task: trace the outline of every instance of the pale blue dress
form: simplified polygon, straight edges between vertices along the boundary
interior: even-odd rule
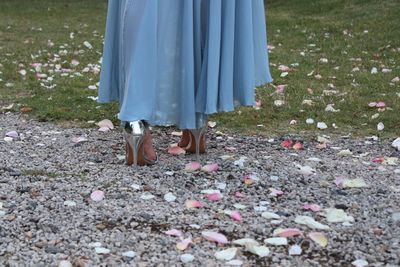
[[[175,125],[182,129],[190,129],[199,128],[208,115],[218,112],[228,112],[241,105],[252,106],[255,102],[255,87],[272,81],[269,70],[264,4],[263,0],[109,0],[107,22],[98,101],[102,103],[118,101],[120,105],[119,120],[124,121],[144,120],[154,125]]]

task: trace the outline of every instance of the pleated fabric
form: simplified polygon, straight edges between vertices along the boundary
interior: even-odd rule
[[[120,105],[119,119],[123,121],[145,120],[154,125],[175,125],[182,129],[192,129],[201,127],[208,115],[219,112],[233,111],[235,107],[243,105],[252,106],[255,102],[255,87],[272,81],[269,69],[264,4],[262,0],[109,0],[106,31],[98,100],[101,103],[118,101]]]

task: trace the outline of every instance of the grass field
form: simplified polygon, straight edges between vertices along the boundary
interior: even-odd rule
[[[396,81],[400,74],[400,19],[400,5],[397,0],[374,1],[370,0],[267,0],[266,4],[268,29],[268,41],[271,46],[270,61],[275,84],[258,88],[257,93],[262,108],[242,108],[231,114],[221,114],[212,117],[221,128],[256,133],[305,133],[317,131],[331,133],[362,135],[378,135],[390,137],[400,135],[400,82]],[[88,88],[95,86],[99,79],[99,62],[101,55],[106,13],[106,1],[84,0],[55,1],[45,0],[1,0],[0,5],[0,102],[2,107],[15,103],[11,110],[18,112],[23,107],[32,109],[31,113],[39,119],[85,125],[90,121],[110,118],[116,121],[117,104],[100,105],[90,98],[97,96],[97,91]],[[368,103],[384,101],[386,108],[369,107]],[[325,122],[329,129],[317,130],[316,122]],[[280,67],[289,67],[288,75],[283,77]],[[378,133],[376,126],[381,121],[386,128]],[[275,92],[278,85],[286,85],[284,92]],[[275,105],[277,100],[282,100],[283,105],[279,107]],[[90,49],[83,44],[88,41],[94,48]],[[307,124],[306,119],[314,119],[315,124]],[[329,104],[332,111],[324,111]],[[370,72],[376,67],[376,75]]]

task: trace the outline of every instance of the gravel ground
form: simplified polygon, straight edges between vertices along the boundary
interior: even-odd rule
[[[68,266],[68,262],[78,266],[221,266],[242,262],[242,266],[351,266],[355,260],[365,260],[372,266],[400,266],[400,181],[399,152],[390,146],[390,140],[385,141],[332,137],[327,149],[319,149],[316,138],[306,138],[303,150],[284,149],[281,145],[282,138],[271,139],[257,136],[221,135],[212,129],[209,135],[208,154],[202,157],[202,163],[219,163],[220,170],[213,173],[197,172],[189,173],[183,169],[194,158],[190,155],[170,156],[167,152],[168,144],[179,140],[171,135],[173,128],[154,128],[155,141],[160,160],[156,166],[135,169],[124,165],[124,144],[120,131],[100,132],[96,129],[64,128],[47,123],[41,123],[18,114],[0,114],[0,266],[58,266]],[[288,245],[279,246],[267,245],[271,254],[262,258],[234,244],[218,245],[202,238],[202,231],[215,231],[223,234],[231,241],[245,237],[254,239],[262,244],[266,238],[272,237],[275,228],[299,228],[305,235],[288,238]],[[322,213],[302,209],[305,203],[319,204],[323,209],[337,207],[355,218],[353,223],[330,223]],[[310,216],[322,224],[329,225],[330,230],[313,230],[294,221],[297,215]],[[361,178],[368,184],[368,188],[342,188],[333,182],[338,176],[350,179]],[[175,248],[180,238],[167,235],[163,232],[176,228],[183,232],[185,238],[192,238],[193,244],[183,252]],[[232,247],[239,248],[234,261],[228,263],[216,259],[215,252]],[[322,247],[306,236],[313,231],[324,232],[329,241],[327,247]],[[240,210],[243,221],[237,222],[225,214],[223,210],[238,210],[232,205],[240,203],[248,207]],[[200,192],[206,189],[218,189],[225,196],[219,201],[210,201]],[[188,209],[185,204],[187,200],[198,200],[206,204],[201,209]],[[89,196],[95,190],[102,190],[105,194],[104,200],[95,203]],[[281,215],[280,221],[272,221],[260,216],[265,210]],[[5,133],[12,130],[19,132],[19,137],[10,143],[3,140]],[[300,256],[289,256],[288,248],[296,244],[300,245],[302,252]],[[297,165],[313,167],[315,173],[307,176],[300,173]],[[194,260],[184,264],[180,259],[183,254],[193,254]],[[244,177],[252,172],[255,183],[251,185],[244,184]],[[163,196],[169,192],[176,196],[175,202],[167,202]],[[75,144],[71,138],[85,136],[89,141]],[[280,197],[270,194],[270,187],[284,191]],[[338,151],[350,149],[354,155],[339,156]],[[247,157],[242,167],[234,164],[240,157]],[[108,249],[105,254],[96,253],[96,246]],[[384,164],[372,159],[381,156],[386,157]],[[134,251],[134,257],[123,256],[127,251]],[[234,196],[239,191],[245,197]]]

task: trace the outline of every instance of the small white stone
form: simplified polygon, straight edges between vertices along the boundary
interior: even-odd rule
[[[169,176],[173,176],[175,173],[172,171],[168,171],[164,173]]]
[[[155,198],[155,196],[149,193],[146,193],[142,195],[141,196],[140,198],[144,200],[149,200]]]
[[[240,266],[244,264],[244,262],[240,260],[233,260],[226,262],[227,265],[232,266]]]
[[[95,250],[96,253],[99,254],[109,254],[110,252],[110,250],[102,247],[96,247]]]
[[[140,190],[141,188],[141,186],[137,184],[132,184],[131,187],[132,188],[135,190]]]
[[[73,207],[77,205],[76,202],[68,200],[63,202],[64,206]]]
[[[62,260],[58,265],[58,267],[71,267],[73,266],[72,263],[66,260]]]
[[[306,123],[310,125],[313,124],[314,124],[314,119],[310,118],[309,117],[306,121]]]
[[[400,137],[396,139],[392,142],[392,147],[396,148],[399,152],[400,150]]]
[[[377,74],[378,73],[378,69],[375,67],[374,66],[371,70],[371,74]]]
[[[173,202],[177,199],[176,196],[171,193],[168,193],[164,195],[164,200],[168,202]]]
[[[98,242],[91,242],[93,243],[89,243],[88,246],[91,247],[101,247],[102,245],[102,243]]]
[[[130,258],[134,258],[136,256],[136,252],[132,251],[129,251],[122,253],[122,256]]]
[[[369,265],[369,264],[366,260],[360,259],[353,261],[352,264],[353,266],[358,267],[364,267]]]
[[[9,143],[13,142],[13,138],[11,137],[4,137],[4,141],[8,143]]]
[[[293,256],[297,255],[301,255],[302,251],[301,247],[298,245],[294,245],[290,247],[289,250],[289,255]]]
[[[273,238],[269,238],[264,240],[264,243],[271,245],[280,246],[285,246],[289,243],[288,242],[286,237],[277,237]]]
[[[184,263],[188,263],[193,261],[194,260],[194,256],[191,254],[184,254],[180,256],[180,260]]]
[[[321,130],[326,129],[329,127],[325,124],[327,123],[322,122],[318,122],[317,124],[317,128],[319,129],[323,129]]]
[[[381,121],[379,124],[378,122],[377,129],[379,131],[380,131],[384,130],[384,126],[385,127],[383,123]]]

